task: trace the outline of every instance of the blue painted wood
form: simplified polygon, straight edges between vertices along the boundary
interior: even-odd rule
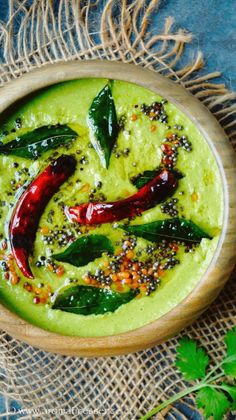
[[[163,0],[159,12],[154,17],[154,25],[160,26],[166,16],[175,16],[175,28],[183,27],[194,34],[194,38],[192,43],[186,47],[186,54],[184,60],[186,63],[195,51],[199,49],[202,51],[206,60],[206,64],[204,71],[212,72],[217,70],[222,72],[222,76],[221,81],[224,81],[231,90],[236,90],[236,0],[230,0],[225,1],[219,0],[200,0],[196,1],[182,0]]]

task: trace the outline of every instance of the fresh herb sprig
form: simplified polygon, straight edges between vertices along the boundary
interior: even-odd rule
[[[202,409],[206,418],[212,417],[215,420],[221,420],[228,411],[236,409],[236,387],[235,383],[236,377],[236,326],[226,334],[225,339],[227,350],[226,356],[218,363],[207,372],[210,363],[210,359],[203,348],[198,347],[196,342],[184,336],[180,341],[177,350],[176,366],[181,372],[184,378],[189,381],[196,381],[196,383],[186,388],[166,401],[159,405],[143,416],[140,420],[147,420],[164,409],[164,408],[187,395],[194,393],[196,397],[197,408]],[[224,381],[228,378],[227,382]]]

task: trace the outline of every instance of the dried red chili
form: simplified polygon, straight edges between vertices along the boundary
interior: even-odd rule
[[[32,250],[39,221],[42,214],[51,197],[56,193],[59,188],[75,170],[76,162],[75,157],[67,155],[63,155],[54,161],[29,185],[20,198],[13,213],[10,223],[10,241],[13,255],[19,268],[25,277],[30,278],[34,278],[34,277],[30,268],[28,258]]]
[[[65,209],[65,213],[70,220],[82,224],[99,224],[112,222],[121,220],[121,219],[134,217],[140,214],[144,211],[155,206],[157,204],[173,193],[177,186],[178,181],[174,174],[165,169],[155,177],[155,178],[145,185],[135,194],[125,199],[114,202],[96,202],[86,203]]]

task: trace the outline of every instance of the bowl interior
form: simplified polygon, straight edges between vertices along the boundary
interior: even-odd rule
[[[42,69],[34,71],[18,80],[10,83],[3,88],[0,103],[0,110],[3,118],[14,109],[16,102],[23,98],[27,99],[27,95],[37,94],[38,90],[62,81],[84,78],[110,78],[127,81],[144,87],[162,96],[175,105],[196,125],[208,144],[216,160],[219,170],[223,187],[224,211],[221,235],[211,262],[198,285],[190,292],[188,296],[173,309],[157,320],[135,330],[113,336],[83,338],[77,337],[70,337],[48,332],[30,324],[11,312],[1,304],[0,311],[0,325],[11,334],[32,344],[54,352],[90,356],[120,354],[141,349],[162,341],[171,336],[198,317],[215,298],[227,279],[233,267],[234,261],[234,250],[236,239],[236,222],[233,215],[235,209],[236,195],[233,186],[235,171],[235,161],[232,149],[223,131],[217,122],[207,109],[184,89],[161,76],[135,66],[118,63],[92,61],[79,63],[75,62],[46,66]]]

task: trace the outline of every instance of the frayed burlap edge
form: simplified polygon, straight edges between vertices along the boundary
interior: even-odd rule
[[[163,26],[153,33],[149,33],[151,15],[158,12],[159,0],[125,1],[98,1],[60,0],[56,2],[48,0],[34,0],[30,7],[28,0],[9,0],[10,16],[7,24],[0,23],[0,43],[3,54],[0,69],[0,86],[36,67],[40,67],[48,63],[72,60],[104,59],[136,64],[160,73],[183,86],[203,102],[214,114],[226,131],[230,139],[234,144],[236,132],[234,94],[228,91],[224,84],[216,83],[214,79],[220,76],[219,72],[196,76],[197,72],[204,67],[203,55],[198,51],[190,64],[181,67],[180,63],[186,44],[191,42],[192,36],[183,29],[173,30],[173,18],[167,18]],[[171,395],[184,387],[184,383],[173,364],[178,337],[150,350],[126,356],[88,360],[58,356],[40,351],[17,341],[1,331],[0,338],[0,371],[1,391],[3,395],[19,401],[23,406],[22,418],[101,419],[135,419]],[[236,287],[233,277],[220,297],[202,317],[184,332],[199,340],[216,362],[224,350],[223,338],[226,331],[236,323],[236,307],[235,303]],[[170,407],[157,418],[166,418],[167,411],[173,417],[179,411],[176,407]],[[14,410],[10,407],[1,417],[14,415]],[[191,400],[185,400],[185,404],[193,405]],[[104,7],[101,13],[101,3]],[[183,419],[188,417],[182,414]]]
[[[225,119],[236,113],[236,104],[228,103],[235,98],[235,94],[228,91],[224,84],[217,83],[211,80],[220,76],[220,72],[209,73],[199,77],[195,77],[196,72],[203,68],[204,64],[201,52],[197,52],[190,64],[179,68],[179,63],[182,57],[185,44],[190,43],[192,39],[192,35],[182,29],[172,30],[174,21],[172,17],[167,18],[163,27],[154,34],[148,32],[152,14],[157,12],[160,2],[156,0],[147,1],[143,0],[127,1],[123,0],[119,2],[108,0],[105,4],[102,12],[98,14],[97,7],[101,1],[59,0],[56,14],[53,0],[34,1],[30,8],[28,0],[9,0],[10,10],[10,17],[7,24],[0,23],[0,42],[3,52],[3,59],[0,69],[0,85],[8,81],[45,64],[62,61],[87,59],[98,59],[115,60],[139,65],[161,73],[183,86],[203,102],[210,110],[223,105],[223,109],[217,109],[215,114],[231,138],[235,133],[235,122],[224,123]],[[17,36],[14,36],[17,19],[21,19],[17,29]]]

